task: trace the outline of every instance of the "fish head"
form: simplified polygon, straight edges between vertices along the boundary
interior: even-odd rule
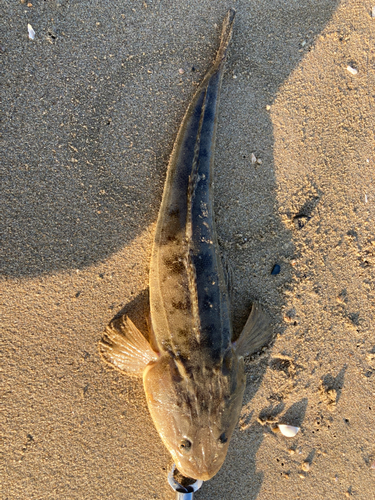
[[[165,445],[171,454],[178,469],[184,476],[205,481],[213,477],[220,469],[225,459],[231,437],[239,418],[245,386],[245,379],[243,359],[239,359],[233,354],[230,371],[221,368],[213,370],[201,370],[200,375],[190,378],[183,375],[176,365],[175,361],[166,356],[147,368],[144,374],[144,384],[148,406],[155,425]]]

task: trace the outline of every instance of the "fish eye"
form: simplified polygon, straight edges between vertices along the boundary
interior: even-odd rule
[[[181,451],[186,452],[190,450],[192,445],[192,444],[189,440],[185,438],[180,443],[180,447]]]
[[[223,445],[224,444],[228,441],[228,439],[224,431],[219,437],[218,439],[219,443]]]

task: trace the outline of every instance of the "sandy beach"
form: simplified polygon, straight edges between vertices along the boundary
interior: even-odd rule
[[[236,334],[242,329],[253,300],[261,302],[272,318],[276,338],[265,351],[246,360],[247,384],[241,417],[222,469],[194,495],[197,500],[331,500],[375,498],[375,346],[374,325],[375,277],[375,171],[374,167],[375,69],[375,4],[368,0],[193,0],[183,1],[17,0],[0,3],[1,115],[0,147],[1,191],[1,426],[0,482],[3,500],[172,500],[176,497],[166,480],[173,461],[162,443],[149,416],[142,384],[103,363],[97,345],[107,324],[117,314],[126,312],[144,333],[147,328],[149,260],[169,156],[183,115],[218,48],[222,20],[231,6],[238,12],[222,87],[215,159],[215,212],[220,247],[233,272],[233,314]],[[282,436],[276,424],[290,424],[301,428],[293,439]],[[271,274],[277,264],[281,272]]]

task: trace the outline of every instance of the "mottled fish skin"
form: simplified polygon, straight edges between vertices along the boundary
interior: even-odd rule
[[[207,480],[217,473],[224,461],[232,434],[239,418],[245,385],[244,356],[258,349],[270,339],[269,321],[257,303],[253,306],[250,316],[237,342],[232,343],[232,326],[228,291],[220,258],[213,211],[213,162],[220,90],[227,50],[231,37],[235,12],[231,8],[224,22],[221,43],[216,60],[198,89],[184,117],[171,156],[155,236],[150,267],[150,307],[152,348],[128,317],[110,323],[100,344],[100,352],[105,360],[129,375],[142,375],[148,407],[156,427],[180,472],[188,477]]]
[[[228,295],[219,253],[213,211],[213,162],[219,98],[225,55],[220,53],[219,58],[201,85],[187,111],[178,136],[169,166],[162,204],[159,214],[150,267],[150,304],[152,325],[160,352],[168,352],[180,358],[191,362],[213,366],[219,365],[231,341],[232,333]]]

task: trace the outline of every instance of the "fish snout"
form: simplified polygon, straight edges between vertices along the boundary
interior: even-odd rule
[[[226,453],[222,457],[216,453],[209,454],[203,453],[205,454],[197,454],[191,457],[190,460],[183,459],[181,456],[177,463],[177,468],[184,476],[199,480],[206,481],[212,478],[220,469],[224,461]]]

